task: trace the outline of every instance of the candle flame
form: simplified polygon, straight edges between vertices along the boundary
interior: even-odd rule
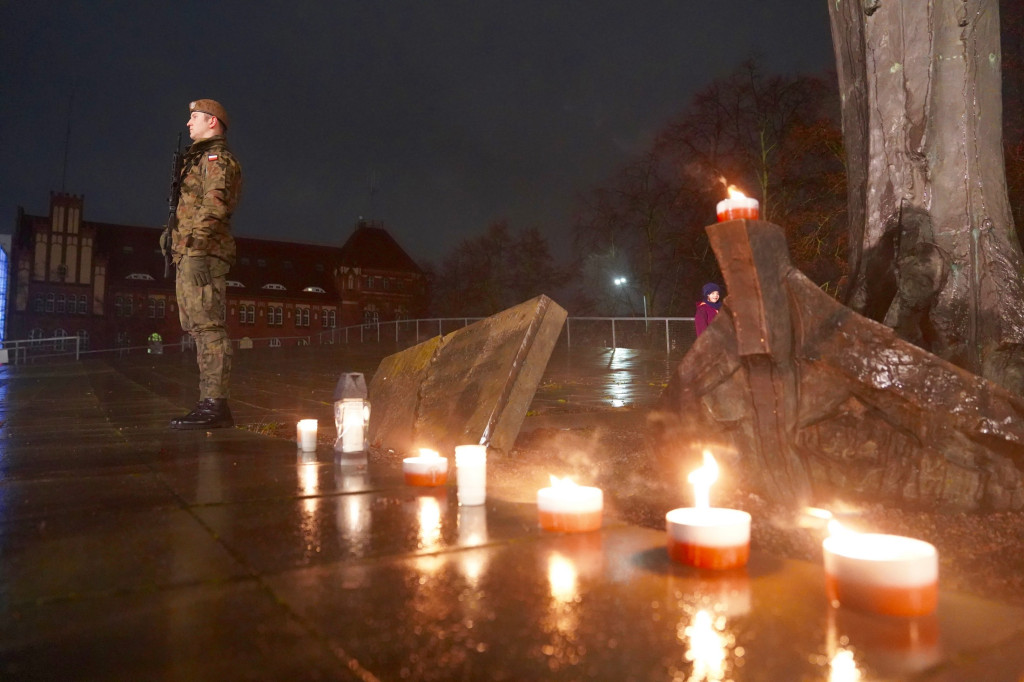
[[[695,507],[702,508],[710,508],[709,498],[710,488],[713,482],[717,481],[719,469],[716,461],[710,451],[704,449],[703,454],[704,461],[703,466],[690,473],[687,480],[693,485],[694,489]]]
[[[420,457],[431,459],[439,459],[440,457],[439,453],[434,450],[427,448],[419,448]]]
[[[551,487],[558,488],[565,488],[578,487],[577,484],[568,477],[561,479],[553,475],[549,475]]]
[[[745,198],[747,196],[734,185],[728,185],[727,190],[730,199]]]

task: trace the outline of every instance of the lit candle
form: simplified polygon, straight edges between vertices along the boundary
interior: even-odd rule
[[[935,612],[938,598],[938,561],[936,548],[929,543],[916,539],[892,535],[852,532],[834,521],[829,524],[830,536],[823,541],[824,565],[826,577],[826,593],[830,600],[854,609],[895,616],[924,616]]]
[[[406,484],[414,486],[440,486],[447,484],[448,472],[448,459],[440,456],[436,451],[426,448],[419,448],[420,455],[403,459],[403,471]]]
[[[317,429],[318,423],[316,419],[303,419],[298,422],[298,434],[299,446],[303,452],[311,452],[316,450],[317,444]]]
[[[741,219],[757,220],[759,216],[759,203],[757,199],[745,195],[733,186],[728,187],[729,198],[721,201],[717,205],[717,218],[719,222]]]
[[[695,507],[674,509],[665,516],[668,536],[668,553],[673,560],[700,568],[717,569],[729,569],[743,566],[748,562],[751,516],[746,511],[710,507],[709,494],[711,484],[718,478],[718,466],[710,452],[704,451],[704,464],[689,475],[688,480],[694,487]]]
[[[550,475],[551,486],[539,490],[537,496],[540,528],[550,531],[575,532],[598,530],[602,524],[603,493],[598,487],[580,486],[569,479],[561,479]]]
[[[460,445],[455,448],[458,502],[464,506],[483,505],[486,498],[486,446],[480,445]]]
[[[362,399],[344,399],[335,401],[335,422],[338,434],[335,444],[335,450],[344,453],[354,453],[366,451],[365,433],[369,418],[370,407],[368,402]]]

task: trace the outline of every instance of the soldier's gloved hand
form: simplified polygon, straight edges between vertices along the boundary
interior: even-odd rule
[[[211,284],[212,280],[208,256],[187,256],[182,259],[181,264],[183,271],[183,275],[196,286],[205,286]]]
[[[166,227],[161,234],[159,241],[161,252],[165,258],[172,252],[172,240],[170,227]]]

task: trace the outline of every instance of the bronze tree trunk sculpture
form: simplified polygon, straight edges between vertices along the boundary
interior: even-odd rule
[[[1024,394],[1024,293],[1021,252],[1008,203],[1002,145],[1002,108],[998,0],[829,0],[829,7],[840,87],[849,179],[850,277],[847,301],[851,308],[892,328],[902,337],[1017,394]]]

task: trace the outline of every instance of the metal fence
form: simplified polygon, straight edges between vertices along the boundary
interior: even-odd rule
[[[558,341],[568,349],[575,347],[631,348],[664,351],[667,355],[688,350],[695,339],[693,317],[568,317]],[[239,350],[331,345],[371,344],[386,345],[395,351],[412,346],[433,337],[451,333],[484,318],[474,317],[461,317],[389,321],[341,327],[304,335],[231,339],[234,346]],[[190,351],[195,347],[187,335],[180,343],[149,342],[140,346],[121,345],[113,348],[97,349],[82,348],[81,338],[69,336],[22,340],[5,340],[0,349],[0,362],[19,364],[47,361],[76,361],[86,357],[111,356],[120,357],[137,354],[157,354]]]

